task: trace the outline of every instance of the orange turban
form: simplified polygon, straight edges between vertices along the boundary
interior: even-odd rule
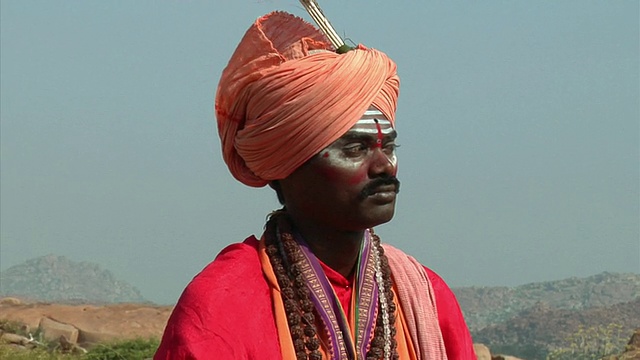
[[[313,156],[339,138],[353,126],[371,105],[380,110],[393,124],[399,90],[399,80],[394,62],[383,53],[360,45],[355,49],[344,54],[337,54],[321,32],[300,18],[284,12],[273,12],[260,18],[249,28],[223,72],[217,90],[215,107],[219,134],[221,140],[224,159],[234,177],[246,185],[260,187],[271,181],[285,178]]]

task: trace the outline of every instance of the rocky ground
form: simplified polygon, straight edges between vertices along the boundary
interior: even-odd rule
[[[60,336],[64,336],[66,341],[84,348],[88,348],[96,344],[120,340],[139,338],[160,338],[172,309],[170,306],[160,306],[141,304],[85,305],[71,305],[48,303],[26,303],[16,298],[5,298],[0,300],[0,319],[22,324],[21,334],[40,334],[48,341],[59,341]]]

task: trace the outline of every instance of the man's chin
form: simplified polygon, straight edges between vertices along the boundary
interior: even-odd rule
[[[378,210],[374,213],[370,215],[372,215],[369,219],[368,223],[371,224],[366,228],[372,228],[389,222],[393,219],[395,211],[395,204],[388,204],[388,205],[376,210]]]

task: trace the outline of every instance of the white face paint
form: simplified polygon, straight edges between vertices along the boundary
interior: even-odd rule
[[[360,119],[356,124],[358,130],[364,133],[368,133],[378,135],[379,131],[383,136],[389,134],[394,131],[390,121],[386,119]],[[355,129],[353,127],[350,131]]]
[[[389,134],[394,130],[391,122],[387,119],[385,115],[378,110],[374,108],[369,108],[361,118],[356,124],[361,131],[376,134],[378,134],[379,129],[383,135]]]
[[[285,195],[289,199],[287,205],[291,211],[296,211],[322,226],[328,226],[344,230],[360,230],[389,221],[393,217],[399,184],[395,176],[397,172],[397,161],[395,153],[395,143],[396,133],[390,121],[378,112],[374,114],[366,114],[348,131],[281,182]]]
[[[396,134],[392,124],[381,112],[374,108],[370,108],[354,126],[340,138],[320,152],[319,156],[323,161],[330,162],[332,166],[345,167],[357,167],[365,165],[370,166],[372,160],[374,165],[378,165],[382,161],[394,168],[392,174],[395,175],[396,171],[397,161],[395,150],[396,146],[395,142]]]

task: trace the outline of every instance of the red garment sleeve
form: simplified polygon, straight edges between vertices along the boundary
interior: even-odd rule
[[[241,343],[237,342],[235,334],[220,327],[208,326],[203,321],[203,309],[198,303],[198,294],[188,287],[173,312],[169,320],[161,343],[153,359],[158,360],[203,360],[226,359],[244,359],[248,358],[243,352],[243,347]]]
[[[434,290],[439,323],[442,333],[448,359],[451,360],[468,360],[477,359],[473,347],[473,342],[458,302],[453,292],[441,277],[429,268],[424,267]]]
[[[226,248],[199,274],[188,285],[180,298],[169,319],[159,348],[154,356],[154,360],[209,360],[278,359],[281,355],[268,284],[264,280],[257,250],[257,240],[253,237],[248,239],[242,244],[233,244]]]

